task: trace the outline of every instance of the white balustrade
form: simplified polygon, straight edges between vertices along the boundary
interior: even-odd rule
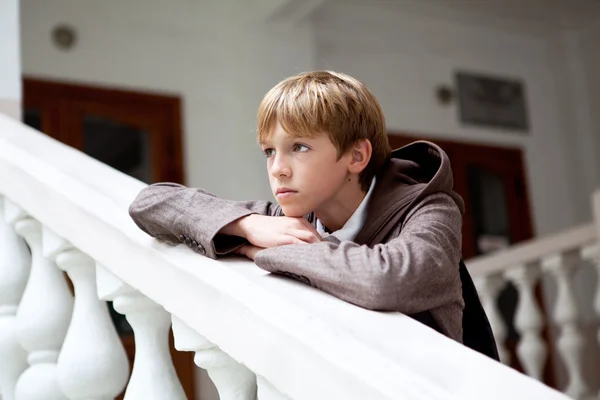
[[[502,274],[514,284],[519,294],[514,323],[516,329],[521,335],[517,348],[517,354],[525,372],[538,380],[542,380],[549,347],[557,347],[567,371],[568,379],[565,391],[572,398],[583,398],[589,395],[589,386],[584,377],[584,356],[586,345],[581,324],[578,307],[571,282],[573,274],[581,264],[582,259],[596,262],[600,274],[600,267],[597,263],[598,234],[596,226],[592,222],[548,236],[520,243],[503,250],[465,261],[476,282],[485,281],[498,274]],[[553,310],[553,319],[559,329],[560,334],[556,343],[545,343],[541,336],[541,332],[548,319],[542,312],[535,295],[536,284],[541,281],[542,274],[551,275],[557,284],[558,290],[550,306],[544,304],[547,309]],[[490,296],[489,290],[484,285],[478,288],[498,341],[502,341],[506,331],[502,325],[498,328],[497,312],[488,304],[496,295]],[[595,299],[595,311],[600,315],[600,279]],[[597,213],[600,217],[600,192],[596,193]],[[499,349],[500,353],[506,354],[504,349]]]
[[[56,375],[56,364],[61,347],[63,343],[73,310],[73,298],[64,275],[51,260],[45,259],[42,249],[42,228],[39,222],[29,217],[24,217],[12,222],[16,232],[24,238],[31,249],[32,258],[31,271],[17,313],[17,338],[19,342],[28,353],[29,368],[20,376],[15,391],[15,399],[20,400],[34,400],[42,399],[53,400],[66,399],[59,387]]]
[[[14,400],[14,391],[18,378],[27,367],[27,354],[18,342],[16,336],[16,316],[17,308],[25,287],[29,274],[31,259],[29,251],[23,239],[17,235],[9,221],[19,218],[18,214],[22,211],[0,195],[0,398],[4,400]]]
[[[518,292],[518,303],[514,323],[517,330],[521,335],[520,341],[517,346],[517,353],[524,370],[529,376],[542,381],[544,368],[547,355],[546,345],[540,334],[544,324],[543,317],[539,306],[535,296],[535,286],[540,276],[540,271],[537,264],[532,264],[528,265],[519,265],[507,271],[505,275],[515,286]]]
[[[186,399],[169,354],[168,335],[172,313],[181,319],[174,327],[177,348],[196,352],[195,363],[208,370],[223,400],[275,400],[331,398],[383,400],[399,399],[444,400],[452,399],[479,400],[483,392],[487,400],[523,399],[566,400],[566,396],[436,333],[412,319],[398,313],[378,313],[356,307],[296,282],[285,281],[256,268],[251,262],[235,260],[217,261],[201,257],[185,248],[156,242],[134,225],[126,208],[145,185],[13,120],[0,116],[0,193],[19,207],[8,213],[6,221],[31,247],[31,268],[24,291],[26,271],[24,247],[0,219],[0,258],[10,251],[17,264],[0,263],[0,289],[9,288],[8,294],[0,292],[0,327],[12,326],[19,344],[27,351],[29,365],[16,382],[14,400],[108,400],[122,387],[126,374],[120,345],[107,316],[104,301],[112,301],[116,310],[125,315],[134,330],[136,351],[132,374],[125,392],[125,400]],[[505,344],[506,328],[495,303],[507,269],[536,260],[518,257],[540,257],[561,246],[577,247],[595,240],[594,229],[587,226],[574,231],[574,236],[566,241],[559,238],[544,242],[542,255],[534,248],[520,248],[509,263],[497,261],[472,269],[481,273],[477,280],[481,296],[495,333],[504,362],[508,360]],[[521,345],[519,356],[532,374],[539,370],[541,351],[534,347],[539,323],[524,322],[524,317],[517,315],[516,323],[528,344]],[[13,400],[4,390],[14,384],[18,361],[5,359],[18,348],[9,333],[0,335],[0,371],[3,400]],[[578,356],[570,356],[573,318],[557,318],[562,327],[563,351],[572,364],[578,364]],[[508,275],[524,294],[531,290],[533,277]],[[53,259],[70,275],[76,293],[75,306],[64,273],[54,264]],[[518,315],[532,314],[526,293]],[[570,392],[584,392],[576,377],[571,376]],[[563,299],[567,290],[560,284]]]
[[[172,321],[173,331],[175,343],[175,348],[180,351],[195,351],[194,361],[196,365],[206,370],[218,390],[220,400],[255,400],[257,396],[257,387],[255,374],[242,364],[235,360],[201,335],[191,329],[181,320],[173,316]],[[265,400],[261,396],[260,400]]]
[[[156,399],[185,400],[186,396],[174,368],[169,347],[169,333],[171,322],[171,316],[162,307],[121,281],[104,267],[97,263],[98,284],[100,297],[105,300],[113,300],[113,305],[116,311],[126,316],[134,332],[135,342],[135,355],[132,373],[125,394],[125,400],[145,399],[150,400]]]
[[[550,273],[556,281],[558,290],[554,312],[554,320],[560,329],[560,335],[557,344],[558,349],[566,366],[569,379],[565,392],[569,396],[575,399],[583,399],[590,395],[590,389],[584,377],[583,368],[585,349],[585,341],[580,324],[580,315],[572,284],[572,277],[580,262],[579,254],[573,253],[562,253],[546,257],[542,261],[542,268]]]
[[[55,259],[57,266],[68,274],[74,286],[75,300],[72,318],[58,360],[58,379],[61,389],[70,400],[94,400],[113,399],[125,388],[129,374],[129,365],[125,351],[110,317],[106,303],[98,298],[95,267],[93,259],[73,247],[48,229],[44,229],[43,236],[44,256],[49,259]]]
[[[505,364],[510,364],[510,354],[506,349],[505,342],[507,335],[507,327],[499,310],[497,302],[498,295],[505,286],[506,282],[500,274],[493,274],[495,275],[483,276],[474,278],[474,282],[478,291],[482,305],[488,317],[496,342],[501,362]]]

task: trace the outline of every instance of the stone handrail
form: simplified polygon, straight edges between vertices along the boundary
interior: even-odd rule
[[[56,399],[112,399],[126,386],[128,370],[121,345],[108,319],[105,301],[112,300],[116,310],[126,316],[135,333],[136,349],[134,367],[125,392],[125,399],[185,399],[169,357],[166,333],[171,322],[177,350],[196,352],[195,364],[207,369],[223,399],[412,399],[418,400],[532,399],[566,399],[564,395],[508,367],[472,351],[401,314],[372,312],[346,303],[304,285],[268,274],[241,258],[217,261],[201,257],[182,246],[173,247],[154,240],[139,230],[127,215],[128,206],[144,184],[9,118],[0,116],[0,386],[3,400]],[[67,271],[75,289],[74,301],[60,270]]]
[[[473,276],[488,275],[500,272],[516,265],[527,264],[538,261],[548,255],[562,253],[583,248],[596,243],[597,237],[596,228],[593,222],[572,228],[552,235],[533,239],[514,245],[504,250],[470,259],[466,263],[469,270]]]

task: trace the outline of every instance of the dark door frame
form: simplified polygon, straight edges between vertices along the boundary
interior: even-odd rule
[[[150,150],[153,162],[153,176],[155,181],[167,181],[179,183],[185,183],[182,145],[183,141],[181,122],[182,118],[181,99],[177,96],[149,93],[47,80],[24,76],[23,83],[23,107],[41,110],[41,130],[48,135],[79,150],[83,149],[82,117],[87,113],[114,119],[144,130],[150,137],[151,146]]]

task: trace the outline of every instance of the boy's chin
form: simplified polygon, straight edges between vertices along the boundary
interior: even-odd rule
[[[280,205],[283,212],[285,216],[290,217],[303,217],[310,213],[310,210],[308,210],[304,207],[300,207],[292,205]]]

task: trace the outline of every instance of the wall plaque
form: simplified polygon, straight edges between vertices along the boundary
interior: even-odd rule
[[[526,102],[526,91],[522,81],[515,79],[502,78],[460,71],[455,76],[458,99],[459,117],[461,122],[467,125],[472,125],[503,128],[525,132],[529,130],[529,123]]]

